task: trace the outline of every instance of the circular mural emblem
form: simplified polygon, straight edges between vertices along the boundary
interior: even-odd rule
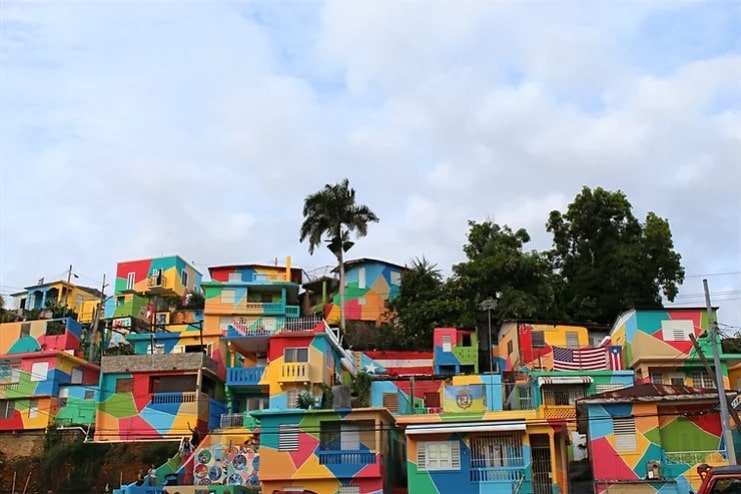
[[[204,449],[198,453],[197,459],[199,463],[206,464],[204,463],[209,463],[212,457],[211,452],[207,450]]]
[[[471,406],[472,402],[470,391],[467,388],[462,390],[458,391],[456,398],[456,402],[459,407],[463,409],[467,409]]]

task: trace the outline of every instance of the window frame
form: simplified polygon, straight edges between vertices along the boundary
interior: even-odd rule
[[[283,349],[283,363],[309,363],[309,347],[287,347]],[[299,351],[305,351],[306,360],[299,360]],[[289,358],[292,353],[294,357]]]
[[[534,350],[536,348],[541,349],[546,348],[546,344],[545,331],[543,330],[531,330],[531,345]],[[538,340],[536,343],[536,335],[538,335]]]
[[[449,441],[420,441],[417,445],[417,470],[430,472],[433,471],[461,471],[460,446],[460,441],[456,440]],[[443,458],[439,450],[443,447],[448,448],[448,458]],[[438,458],[431,458],[431,451],[436,448],[438,449]],[[441,465],[444,460],[450,464],[446,466]],[[437,461],[437,465],[432,464]]]

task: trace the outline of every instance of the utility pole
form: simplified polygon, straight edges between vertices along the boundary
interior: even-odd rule
[[[90,360],[92,355],[92,344],[93,338],[97,335],[100,322],[102,318],[103,313],[104,309],[104,305],[106,301],[105,290],[107,286],[106,281],[106,275],[104,272],[101,288],[100,301],[95,313],[94,319],[92,324],[89,338],[90,342],[89,342],[87,359]],[[101,341],[103,344],[103,340],[101,337]],[[101,351],[102,354],[102,348]]]
[[[68,302],[72,272],[73,266],[70,264],[68,271],[67,282],[67,284],[65,288],[65,293],[64,302],[63,306],[64,310],[63,314],[66,313],[67,305],[68,307]]]
[[[703,279],[703,283],[707,310],[708,324],[708,333],[711,342],[719,400],[721,419],[721,423],[729,464],[733,466],[737,464],[732,432],[730,428],[730,418],[727,400],[721,394],[725,395],[725,389],[721,364],[719,350],[719,341],[717,337],[717,326],[713,311],[707,279]]]

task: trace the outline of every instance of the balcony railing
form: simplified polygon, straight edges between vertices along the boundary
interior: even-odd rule
[[[167,393],[156,393],[151,396],[151,404],[174,404],[191,403],[204,402],[208,400],[208,394],[197,392],[171,392]]]
[[[472,468],[470,471],[470,482],[494,482],[515,483],[520,481],[525,475],[525,471],[521,465],[516,467],[498,467]]]
[[[152,288],[165,287],[167,282],[166,276],[162,275],[154,275],[147,278],[147,287]]]
[[[310,371],[309,363],[283,363],[281,369],[281,382],[306,382],[310,381],[309,377]]]
[[[320,323],[322,323],[322,318],[317,316],[308,316],[295,319],[286,320],[280,331],[283,332],[313,332]]]
[[[220,428],[224,429],[233,428],[243,428],[254,429],[259,423],[250,415],[250,411],[245,412],[228,414],[221,414],[220,419]]]
[[[288,317],[299,317],[300,315],[300,308],[299,306],[291,305],[286,305],[285,308],[285,315]]]
[[[3,383],[5,384],[0,384],[0,391],[8,391],[10,390],[17,391],[19,386],[19,383]]]
[[[543,405],[538,408],[538,418],[544,419],[567,420],[576,420],[576,410],[575,405]]]
[[[257,366],[255,367],[231,367],[227,369],[227,377],[226,384],[230,386],[249,385],[258,385],[265,371],[265,366]]]
[[[370,451],[319,451],[319,465],[368,465],[375,464],[377,460],[377,457],[375,453]]]
[[[268,315],[281,315],[285,313],[286,307],[283,303],[278,302],[268,303],[263,303],[249,302],[245,304],[245,313],[249,314]]]

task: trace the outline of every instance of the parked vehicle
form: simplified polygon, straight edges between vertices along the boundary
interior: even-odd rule
[[[702,482],[696,494],[741,494],[741,465],[711,467],[705,464],[698,466],[697,471],[701,478]],[[691,490],[689,494],[695,494]]]

